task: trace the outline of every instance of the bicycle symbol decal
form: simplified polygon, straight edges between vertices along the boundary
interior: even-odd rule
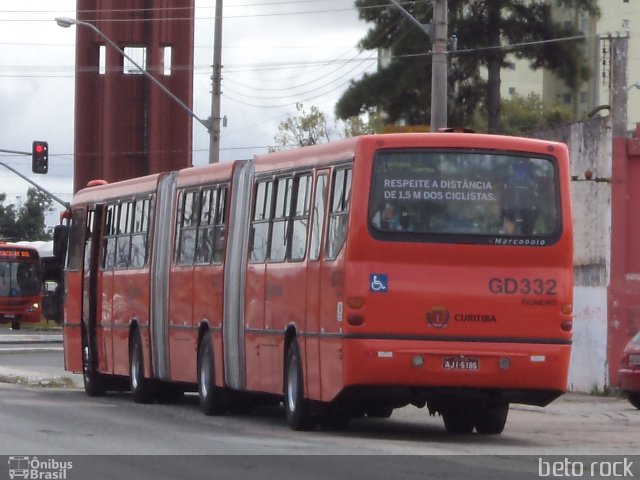
[[[388,275],[384,274],[370,274],[370,292],[386,293],[388,290]]]

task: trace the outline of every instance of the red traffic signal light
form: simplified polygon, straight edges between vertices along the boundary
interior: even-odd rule
[[[34,141],[32,147],[32,172],[38,174],[46,174],[48,171],[48,143],[43,141]]]

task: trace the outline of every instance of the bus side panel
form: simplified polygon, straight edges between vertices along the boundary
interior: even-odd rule
[[[170,270],[169,289],[169,354],[170,378],[174,381],[195,381],[195,352],[192,327],[193,327],[194,283],[194,272],[192,266],[186,267],[173,266]]]
[[[329,262],[325,261],[322,268],[321,279],[320,343],[321,377],[322,401],[331,401],[344,387],[343,371],[342,332],[342,321],[344,282],[344,260],[341,254],[335,261]]]
[[[96,336],[96,340],[98,364],[98,372],[112,374],[113,372],[113,341],[112,337],[113,300],[114,285],[113,271],[104,271],[100,270],[98,274],[98,290],[100,297],[98,303],[100,310],[97,315]]]
[[[64,343],[64,354],[65,370],[76,373],[82,373],[82,340],[81,317],[82,281],[83,283],[82,273],[78,271],[71,271],[66,273],[66,285],[64,309],[63,339]]]
[[[245,327],[246,331],[245,344],[246,366],[246,390],[262,391],[264,384],[269,382],[264,377],[260,348],[262,342],[264,345],[263,335],[265,326],[264,317],[265,289],[265,273],[266,267],[264,263],[247,264],[245,300]]]
[[[265,292],[265,330],[283,332],[291,325],[296,326],[298,332],[305,332],[304,314],[306,306],[306,267],[303,262],[290,262],[267,264],[267,276]],[[267,358],[262,358],[264,372],[263,377],[269,381],[262,384],[266,392],[281,394],[283,389],[284,349],[284,335],[265,335],[260,342],[260,351],[267,353]],[[305,359],[304,342],[299,342],[301,356]]]
[[[215,373],[216,385],[223,386],[223,351],[221,331],[222,321],[223,275],[223,267],[219,264],[209,266],[195,266],[193,317],[193,327],[190,331],[189,349],[185,367],[189,370],[185,377],[192,379],[187,381],[196,382],[198,329],[200,323],[207,323],[213,332]]]
[[[149,278],[149,273],[147,269],[131,269],[114,272],[113,321],[112,330],[114,374],[128,376],[129,372],[129,328],[131,322],[135,321],[141,326],[148,326]]]

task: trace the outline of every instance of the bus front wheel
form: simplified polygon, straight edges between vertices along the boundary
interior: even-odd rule
[[[101,377],[91,366],[89,349],[84,340],[83,343],[82,355],[83,375],[83,384],[85,393],[91,397],[103,396],[106,393],[104,383]]]
[[[304,385],[302,368],[298,343],[294,337],[290,344],[286,354],[284,378],[285,382],[284,395],[284,401],[286,412],[287,421],[291,428],[296,431],[309,430],[314,427],[314,420],[310,412],[310,408],[308,400],[304,398]]]

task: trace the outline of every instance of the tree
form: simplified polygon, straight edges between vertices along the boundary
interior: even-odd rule
[[[459,54],[452,56],[449,77],[449,125],[468,125],[480,102],[484,103],[488,119],[488,131],[496,133],[500,131],[500,73],[502,68],[514,68],[508,60],[508,55],[512,54],[519,59],[529,59],[532,68],[549,68],[575,90],[590,75],[581,49],[581,40],[551,42],[547,40],[580,35],[574,26],[553,22],[549,2],[541,0],[448,0],[449,34],[456,35]],[[362,49],[387,49],[393,57],[389,65],[352,83],[336,105],[337,117],[345,118],[374,107],[381,107],[391,122],[402,120],[412,124],[423,123],[429,113],[428,100],[430,93],[430,57],[422,55],[430,46],[430,42],[420,30],[406,20],[394,9],[387,7],[387,0],[356,0],[360,18],[375,24],[359,44]],[[423,1],[409,1],[402,4],[421,23],[430,23],[432,18],[432,3]],[[596,0],[556,0],[559,5],[584,13],[599,14]],[[480,72],[483,67],[488,71],[486,81],[481,77]]]
[[[278,131],[274,138],[277,145],[269,150],[274,151],[294,147],[308,146],[330,141],[332,138],[357,136],[376,132],[376,127],[379,122],[377,114],[352,116],[341,122],[335,122],[333,127],[329,126],[326,115],[316,106],[312,105],[309,112],[305,111],[303,103],[296,103],[297,115],[290,116],[279,124]]]
[[[48,196],[34,188],[28,188],[26,201],[18,203],[18,205],[10,204],[5,206],[6,194],[0,192],[0,238],[12,241],[25,241],[48,240],[52,238],[50,232],[46,231],[45,220],[45,215],[53,210],[51,206],[52,202]]]
[[[545,107],[540,96],[535,93],[531,93],[526,96],[515,94],[509,98],[501,100],[501,133],[509,135],[521,135],[530,131],[542,129],[569,122],[572,113],[559,106]],[[482,115],[483,120],[477,120],[474,129],[478,130],[482,130],[486,129],[486,115]]]
[[[296,103],[296,108],[298,115],[291,116],[279,124],[278,130],[279,132],[274,138],[277,145],[276,149],[285,148],[293,146],[300,147],[314,145],[323,141],[329,141],[331,134],[325,115],[316,106],[312,106],[309,112],[305,111],[304,107],[302,103]]]

